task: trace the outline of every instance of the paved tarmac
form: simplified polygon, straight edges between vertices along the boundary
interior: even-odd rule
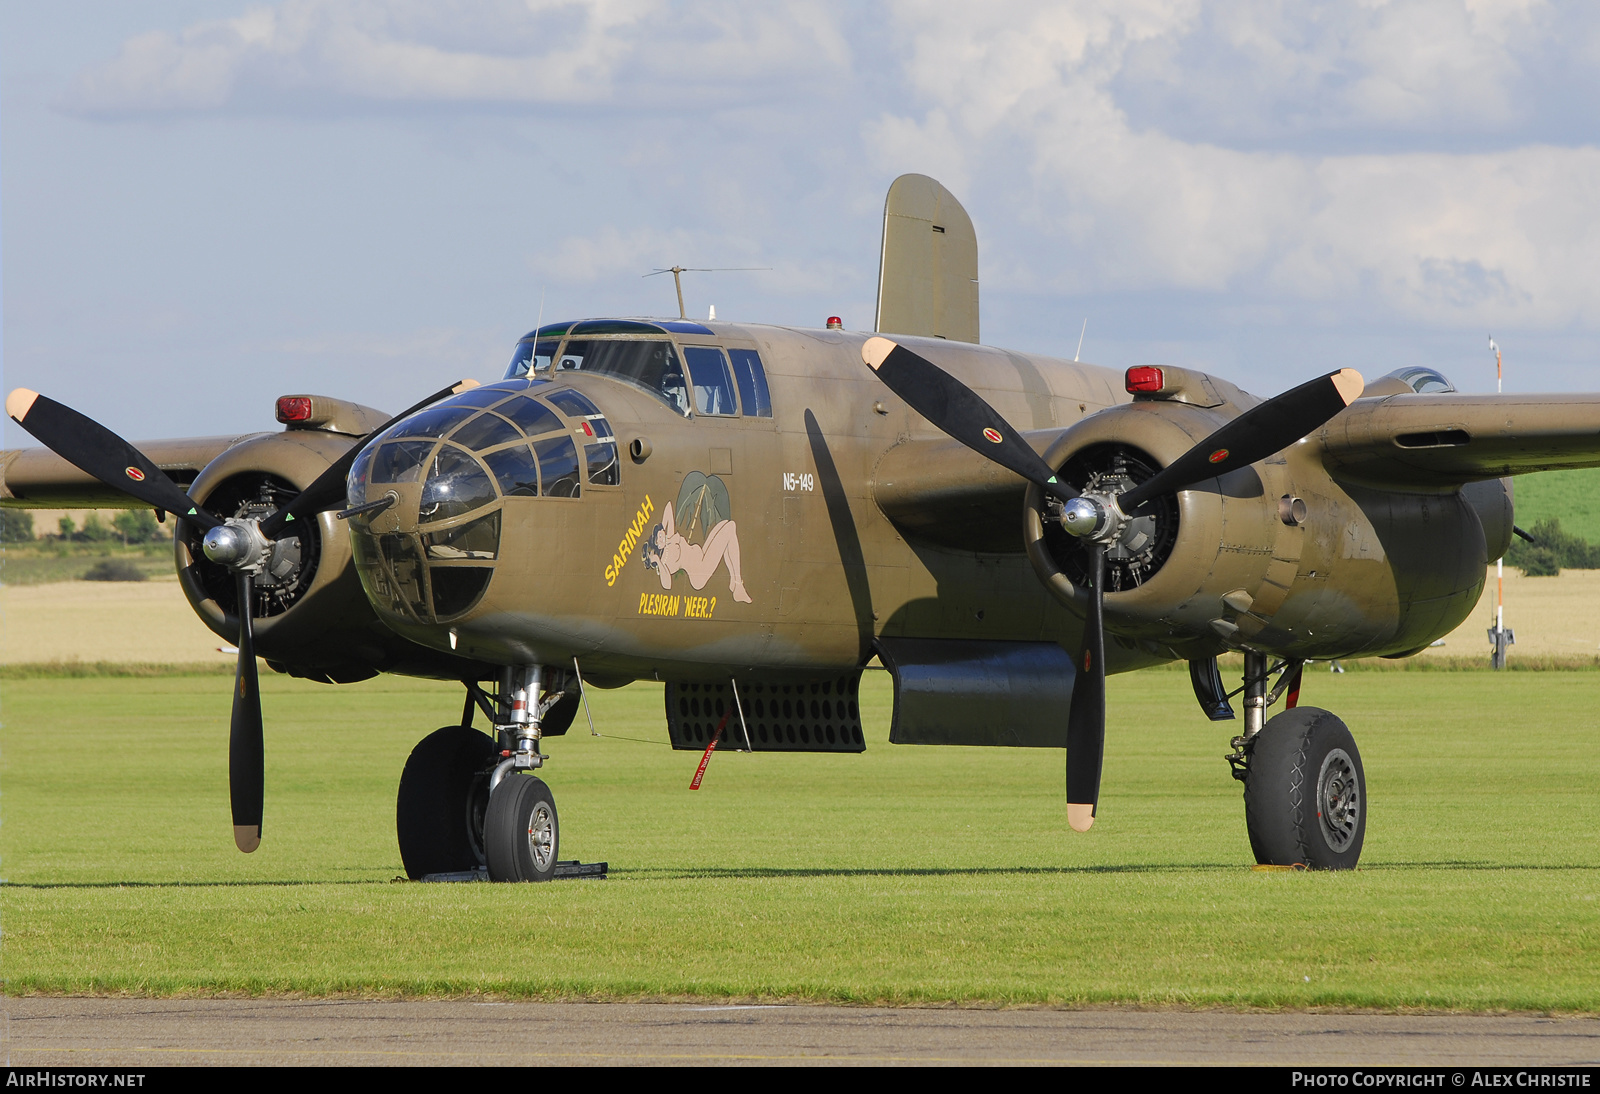
[[[294,1065],[782,1064],[925,1065],[1128,1064],[1519,1066],[1600,1064],[1600,1019],[1515,1016],[1415,1016],[1325,1013],[1250,1013],[1100,1009],[1069,1011],[497,1002],[465,1000],[391,1001],[292,999],[159,999],[26,997],[2,999],[5,1059],[13,1066]]]

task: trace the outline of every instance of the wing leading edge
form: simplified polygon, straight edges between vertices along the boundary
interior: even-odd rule
[[[1466,395],[1452,393],[1403,395],[1358,400],[1311,437],[1321,447],[1323,463],[1336,479],[1384,489],[1453,489],[1470,482],[1549,470],[1600,467],[1600,394]]]

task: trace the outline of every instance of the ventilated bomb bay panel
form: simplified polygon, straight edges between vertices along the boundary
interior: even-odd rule
[[[667,683],[665,690],[666,715],[673,749],[704,750],[722,725],[721,747],[745,749],[745,731],[748,727],[750,748],[758,752],[863,752],[865,747],[858,702],[860,674],[800,683],[779,684],[740,682],[737,696],[744,709],[743,726],[731,683]]]

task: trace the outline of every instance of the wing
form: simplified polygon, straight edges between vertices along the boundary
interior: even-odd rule
[[[905,441],[886,452],[874,472],[873,495],[880,509],[904,535],[942,546],[985,553],[1023,553],[1022,517],[1027,481],[958,441],[944,438]],[[1023,441],[1042,454],[1065,430],[1051,429],[1022,432]]]
[[[0,451],[0,506],[35,508],[145,508],[140,500],[104,484],[45,447]],[[246,434],[138,442],[134,445],[178,484],[186,487],[210,461],[234,445],[265,433]]]
[[[1469,482],[1540,471],[1600,466],[1600,394],[1470,395],[1440,393],[1359,399],[1310,438],[1321,447],[1324,464],[1337,479],[1387,489],[1452,489]]]

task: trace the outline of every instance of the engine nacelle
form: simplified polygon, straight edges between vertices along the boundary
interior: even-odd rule
[[[1466,492],[1421,494],[1374,490],[1332,480],[1312,445],[1297,444],[1264,461],[1178,492],[1143,521],[1145,536],[1109,550],[1105,615],[1110,637],[1155,655],[1194,659],[1245,646],[1304,658],[1412,653],[1455,628],[1472,609],[1482,586],[1491,543],[1509,534],[1509,502],[1502,490],[1471,486]],[[1123,489],[1151,476],[1223,424],[1224,414],[1187,404],[1149,401],[1109,408],[1070,428],[1043,455],[1063,479],[1081,487],[1121,477]],[[1087,552],[1048,512],[1041,490],[1030,486],[1025,501],[1024,538],[1030,561],[1049,590],[1073,611],[1084,612],[1088,593],[1081,587]]]
[[[1154,514],[1138,519],[1107,553],[1106,623],[1108,631],[1153,653],[1182,657],[1207,656],[1225,647],[1228,635],[1211,628],[1210,619],[1223,617],[1222,597],[1238,589],[1257,590],[1267,579],[1281,523],[1276,517],[1277,480],[1268,464],[1265,483],[1255,467],[1247,467],[1156,501]],[[1216,410],[1175,402],[1140,402],[1108,408],[1069,428],[1043,455],[1062,478],[1080,489],[1113,486],[1122,490],[1150,478],[1228,420]],[[1085,612],[1089,596],[1083,586],[1088,554],[1083,542],[1068,534],[1047,510],[1042,491],[1030,485],[1025,501],[1024,544],[1035,570],[1053,594],[1075,612]]]
[[[348,531],[333,512],[323,512],[294,538],[279,540],[256,582],[252,617],[257,651],[273,668],[298,676],[339,683],[366,679],[384,670],[463,679],[473,671],[465,661],[417,646],[390,631],[378,618],[363,591],[353,565]],[[354,437],[317,430],[294,430],[254,438],[231,448],[207,465],[187,491],[218,517],[266,516],[295,496],[358,441]],[[201,531],[179,519],[174,538],[179,581],[195,613],[219,636],[232,644],[238,637],[236,584],[231,571],[206,559],[200,549]]]

